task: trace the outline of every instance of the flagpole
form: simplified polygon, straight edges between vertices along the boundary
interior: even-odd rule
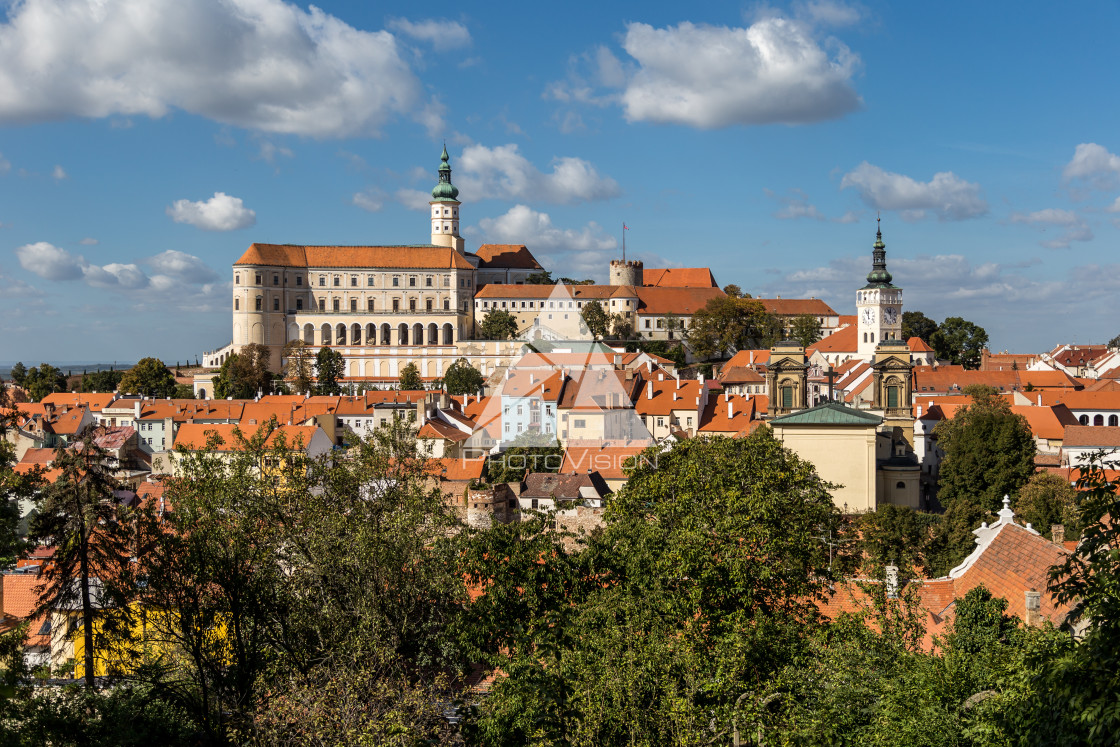
[[[622,259],[625,264],[626,258],[626,244],[625,240],[626,232],[626,226],[623,220],[622,243]]]

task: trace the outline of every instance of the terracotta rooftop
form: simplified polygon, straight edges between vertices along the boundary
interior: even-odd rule
[[[1095,426],[1067,425],[1064,431],[1063,448],[1075,447],[1082,448],[1092,448],[1111,449],[1120,448],[1120,427],[1114,426]]]
[[[570,443],[564,453],[564,460],[560,469],[560,473],[585,473],[589,470],[597,472],[605,479],[626,479],[625,468],[633,464],[633,459],[649,446],[648,441],[635,444],[618,446],[577,446]]]
[[[854,325],[841,328],[806,348],[806,355],[811,356],[813,351],[818,351],[823,354],[838,353],[855,353],[858,349],[858,332]]]
[[[643,285],[649,287],[704,288],[713,288],[718,287],[710,268],[676,268],[654,269],[643,269],[642,281]]]
[[[923,340],[919,337],[914,336],[907,340],[907,346],[911,352],[919,353],[933,352],[933,349]]]
[[[272,267],[321,268],[331,268],[364,270],[373,268],[400,269],[418,268],[427,269],[459,269],[470,270],[474,268],[463,255],[451,248],[428,245],[348,246],[324,246],[286,245],[253,243],[234,264]]]
[[[838,317],[837,312],[821,299],[786,299],[776,298],[772,299],[760,298],[758,300],[763,304],[767,312],[779,316],[795,316],[804,314],[816,317]]]
[[[680,288],[658,287],[644,287],[636,289],[639,300],[638,314],[674,314],[678,316],[690,316],[703,308],[711,299],[726,296],[720,288]]]

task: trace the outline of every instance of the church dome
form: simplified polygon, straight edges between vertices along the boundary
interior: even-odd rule
[[[445,145],[441,155],[441,163],[438,169],[439,176],[439,180],[437,184],[431,192],[433,201],[457,201],[459,191],[451,182],[451,168],[449,164],[449,155]]]

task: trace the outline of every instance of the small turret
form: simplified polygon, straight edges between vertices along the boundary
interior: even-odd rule
[[[641,287],[643,283],[644,266],[642,260],[611,260],[610,265],[610,286],[630,286]]]
[[[432,190],[431,211],[431,241],[433,245],[451,247],[462,253],[465,249],[465,243],[459,234],[459,208],[461,203],[457,200],[459,191],[451,182],[451,168],[449,163],[450,157],[444,145],[438,170],[438,183]]]

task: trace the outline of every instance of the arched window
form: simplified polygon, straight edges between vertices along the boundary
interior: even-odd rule
[[[1087,415],[1083,415],[1079,417],[1079,423],[1082,425],[1088,425],[1089,423],[1089,419]]]
[[[899,407],[899,386],[887,386],[887,408],[895,408]]]
[[[782,407],[788,409],[792,408],[793,404],[793,387],[790,385],[785,385],[781,387],[781,399]]]
[[[905,483],[900,481],[896,485],[896,489],[902,490],[906,487]]]
[[[1108,425],[1115,428],[1118,424],[1118,416],[1114,414],[1109,416],[1108,421]]]
[[[1104,426],[1104,419],[1103,415],[1099,414],[1094,417],[1093,424],[1095,426]]]

